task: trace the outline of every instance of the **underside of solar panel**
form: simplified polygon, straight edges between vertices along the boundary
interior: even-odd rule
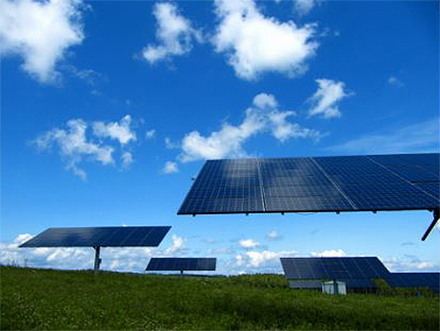
[[[151,258],[149,263],[146,269],[148,271],[214,271],[216,268],[216,258]]]
[[[126,226],[122,227],[89,227],[67,228],[50,228],[24,243],[19,247],[112,247],[129,247],[140,246],[157,247],[170,229],[170,226]]]
[[[183,215],[235,213],[313,212],[320,211],[324,212],[398,210],[433,210],[439,208],[439,153],[429,154],[410,154],[322,157],[251,159],[210,160],[206,162],[177,213]]]

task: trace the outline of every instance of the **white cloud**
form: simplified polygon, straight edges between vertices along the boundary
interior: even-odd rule
[[[34,140],[30,142],[41,150],[47,150],[54,146],[58,147],[59,154],[66,165],[66,168],[70,170],[77,176],[84,180],[87,180],[87,174],[84,169],[80,168],[79,164],[84,161],[96,161],[104,165],[114,164],[113,153],[118,146],[112,146],[110,143],[104,144],[101,139],[92,140],[93,136],[87,135],[88,123],[81,119],[73,119],[68,121],[66,129],[55,128],[41,134]],[[126,115],[119,122],[111,122],[107,123],[98,121],[92,123],[94,137],[103,138],[110,138],[119,142],[122,147],[121,155],[122,163],[122,167],[127,168],[133,161],[133,154],[123,149],[130,141],[136,141],[136,133],[130,129],[131,118],[130,115]]]
[[[17,55],[23,59],[22,69],[41,82],[47,83],[57,81],[61,75],[56,69],[56,65],[65,58],[69,48],[81,44],[84,38],[83,26],[81,25],[83,2],[74,0],[68,1],[58,0],[44,1],[22,0],[13,1],[2,0],[0,10],[0,39],[2,55]]]
[[[309,100],[312,105],[309,111],[309,116],[319,115],[327,119],[341,116],[341,112],[339,111],[338,104],[341,100],[350,95],[344,91],[345,85],[343,82],[326,79],[317,79],[316,81],[319,85],[318,89],[315,93]]]
[[[166,174],[177,173],[179,171],[177,163],[171,161],[167,161],[164,166],[162,170],[163,173]]]
[[[181,145],[182,153],[179,158],[183,162],[188,162],[203,159],[220,159],[228,156],[239,157],[243,157],[247,155],[243,148],[243,144],[254,135],[268,131],[277,139],[282,142],[290,138],[309,138],[317,140],[322,136],[319,132],[313,129],[303,128],[299,124],[287,122],[286,118],[295,114],[291,111],[279,111],[277,102],[274,96],[266,93],[261,93],[254,98],[252,107],[248,108],[245,112],[245,117],[241,124],[234,126],[225,122],[219,131],[215,131],[206,137],[202,136],[198,131],[193,131],[189,133],[184,137]]]
[[[389,84],[389,85],[397,87],[403,87],[404,85],[404,83],[398,78],[394,76],[390,76],[387,81]]]
[[[267,72],[273,72],[284,73],[291,77],[304,73],[307,69],[306,61],[315,54],[318,43],[312,40],[315,33],[315,26],[311,24],[299,28],[293,21],[281,22],[272,17],[265,17],[257,7],[255,2],[251,0],[241,0],[231,1],[215,0],[216,7],[215,12],[220,22],[212,41],[217,52],[226,54],[228,62],[234,69],[237,76],[243,79],[250,80],[257,79],[260,74]]]
[[[180,144],[174,142],[168,137],[167,137],[163,140],[165,141],[165,145],[167,149],[171,149],[180,148]]]
[[[143,55],[146,60],[152,64],[158,61],[170,58],[172,56],[183,55],[189,53],[192,48],[193,39],[201,41],[202,37],[200,32],[191,26],[191,22],[180,14],[176,4],[161,2],[154,5],[154,15],[157,21],[157,27],[156,36],[159,41],[159,45],[148,45],[143,51]]]
[[[279,269],[280,263],[280,257],[284,257],[291,256],[289,257],[298,256],[297,251],[293,250],[289,251],[282,251],[278,252],[266,250],[262,251],[250,251],[246,252],[246,256],[245,263],[248,267],[262,267],[271,265],[273,266],[276,264]]]
[[[119,123],[117,122],[103,123],[105,122],[93,122],[93,130],[94,134],[98,137],[105,138],[109,138],[113,139],[118,140],[120,144],[124,145],[131,141],[131,140],[136,141],[136,133],[130,129],[131,119],[131,115],[126,115],[121,119]]]
[[[151,139],[155,137],[156,132],[157,131],[153,129],[151,130],[146,131],[145,135],[146,139]]]
[[[178,236],[176,235],[172,235],[172,242],[171,246],[164,251],[165,254],[170,255],[178,254],[180,252],[184,250],[185,246],[186,239],[183,237]]]
[[[418,256],[406,254],[402,257],[392,257],[386,258],[381,260],[388,269],[393,272],[417,272],[421,271],[430,272],[438,271],[438,262],[434,263],[430,261],[425,261],[421,260]]]
[[[51,148],[54,144],[58,145],[61,157],[65,160],[67,169],[72,170],[74,174],[85,180],[86,178],[86,174],[84,170],[78,168],[78,164],[86,157],[93,161],[97,161],[104,165],[113,164],[114,162],[112,155],[114,150],[112,147],[88,141],[86,135],[87,123],[80,119],[68,120],[66,130],[55,128],[42,134],[36,138],[33,142],[39,149],[44,150]]]
[[[133,158],[132,153],[128,152],[124,152],[122,155],[122,164],[124,168],[128,168],[133,162]]]
[[[267,234],[266,236],[268,240],[273,241],[279,240],[283,237],[276,231],[272,231],[268,233]]]
[[[312,10],[316,3],[316,0],[294,0],[294,7],[296,11],[299,15],[305,15],[309,13]]]
[[[312,251],[310,255],[314,257],[342,257],[346,256],[346,253],[341,249],[331,249],[329,250],[325,250],[321,252],[316,252]]]
[[[438,152],[439,147],[438,124],[438,117],[433,119],[400,127],[401,128],[384,130],[380,133],[367,134],[340,144],[328,147],[331,150],[342,151],[359,154],[395,153],[435,152]]]
[[[239,241],[239,245],[244,248],[254,248],[258,246],[259,246],[259,242],[258,242],[253,239],[244,239]]]

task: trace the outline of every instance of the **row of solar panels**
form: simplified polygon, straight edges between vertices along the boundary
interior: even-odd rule
[[[370,210],[406,210],[439,208],[439,153],[431,154],[412,154],[326,157],[212,160],[207,161],[201,171],[180,208],[177,214],[208,214],[231,213],[276,212],[341,211]]]
[[[337,280],[346,283],[347,288],[373,288],[376,286],[372,279],[384,279],[391,287],[427,287],[431,289],[435,292],[439,292],[439,283],[440,273],[391,273],[388,270],[377,257],[322,257],[318,258],[280,258],[285,275],[290,281],[291,287],[300,288],[320,288],[323,280]]]

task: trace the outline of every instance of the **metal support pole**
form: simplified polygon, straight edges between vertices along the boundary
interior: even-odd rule
[[[95,275],[97,275],[98,274],[101,261],[100,256],[100,248],[101,247],[97,246],[95,248],[94,246],[95,252],[94,270]]]
[[[180,270],[180,276],[183,277],[183,270]]]
[[[432,222],[426,231],[422,238],[422,241],[426,241],[425,240],[428,236],[436,224],[439,219],[440,215],[440,212],[438,208],[436,210],[435,208],[433,212],[434,218]]]

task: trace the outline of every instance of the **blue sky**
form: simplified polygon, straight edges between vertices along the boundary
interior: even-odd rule
[[[176,216],[178,209],[204,161],[209,158],[350,155],[382,153],[437,152],[439,145],[438,115],[439,103],[439,7],[437,1],[326,1],[183,1],[167,2],[141,1],[43,2],[21,0],[2,2],[0,7],[2,145],[1,218],[2,262],[61,268],[92,268],[93,249],[16,249],[17,244],[49,227],[144,225],[172,225],[171,231],[158,249],[103,249],[103,269],[142,271],[151,256],[217,256],[219,273],[280,272],[279,256],[358,255],[378,256],[393,271],[429,271],[438,269],[438,228],[424,243],[419,240],[433,217],[428,211],[402,212],[327,214]]]

